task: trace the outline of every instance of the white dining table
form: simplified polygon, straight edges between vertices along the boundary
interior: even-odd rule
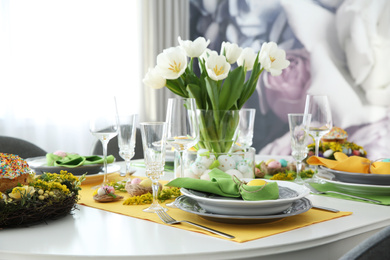
[[[288,259],[292,260],[313,259],[337,259],[362,241],[390,224],[390,207],[354,201],[315,195],[307,195],[313,204],[337,209],[341,211],[351,211],[351,215],[334,219],[263,238],[243,243],[239,243],[220,238],[176,228],[165,224],[152,222],[81,205],[71,214],[63,218],[28,227],[15,228],[0,230],[0,259],[142,259]],[[173,173],[167,172],[164,178],[168,180],[173,177]],[[144,169],[137,169],[136,175],[144,175]]]

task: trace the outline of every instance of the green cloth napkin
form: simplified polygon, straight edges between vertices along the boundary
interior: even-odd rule
[[[352,192],[341,189],[331,183],[319,184],[321,183],[310,183],[311,186],[320,191],[335,191],[344,193],[358,196],[366,198],[371,199],[377,200],[383,202],[379,205],[390,205],[390,196],[388,195],[367,194],[361,193]],[[326,193],[328,194],[320,194],[321,196],[325,196],[343,199],[353,200],[363,202],[369,203],[376,204],[378,205],[378,203],[371,202],[358,199],[342,195],[330,193]]]
[[[56,155],[52,153],[47,153],[46,156],[47,166],[58,166],[72,168],[88,165],[95,164],[103,164],[104,162],[104,158],[95,155],[89,156],[81,156],[77,154],[67,154],[67,156],[63,157]],[[107,155],[107,163],[111,163],[115,161],[115,157],[113,155],[109,155],[108,157]]]
[[[190,178],[177,178],[169,182],[166,186],[185,188],[215,194],[220,196],[229,197],[241,198],[247,201],[274,200],[279,198],[279,191],[278,186],[276,182],[270,182],[265,185],[261,186],[249,186],[241,183],[237,180],[233,180],[232,176],[216,168],[209,172],[210,180],[205,180]]]

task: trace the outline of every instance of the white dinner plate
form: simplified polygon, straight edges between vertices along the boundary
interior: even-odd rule
[[[356,194],[378,195],[390,195],[390,185],[380,185],[362,184],[343,182],[338,180],[331,174],[324,172],[319,172],[317,176],[320,179],[325,182],[330,183],[334,185],[341,190],[342,190]]]
[[[279,198],[275,200],[249,201],[245,201],[240,198],[232,198],[224,197],[213,194],[182,188],[181,189],[182,194],[192,198],[203,208],[207,211],[211,213],[226,215],[233,215],[260,216],[275,214],[282,212],[290,207],[294,201],[298,200],[308,195],[310,191],[307,187],[292,182],[284,181],[276,181],[266,180],[269,182],[277,182],[279,187]]]
[[[326,167],[322,166],[320,166],[320,171],[322,171],[333,174],[335,178],[339,181],[343,182],[360,184],[381,185],[390,185],[390,173],[388,174],[374,174],[356,173],[341,171],[330,169]]]
[[[264,216],[260,215],[255,216],[237,215],[227,215],[211,213],[207,211],[200,206],[197,201],[189,197],[183,195],[176,198],[175,204],[178,208],[182,210],[190,213],[195,214],[203,218],[213,221],[225,223],[238,224],[246,224],[265,223],[272,222],[288,217],[297,215],[305,212],[309,210],[312,206],[310,200],[303,198],[297,200],[292,203],[292,205],[285,210],[277,214],[267,215]]]

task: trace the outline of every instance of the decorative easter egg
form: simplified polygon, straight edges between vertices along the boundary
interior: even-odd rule
[[[359,150],[353,150],[352,153],[353,155],[357,156],[361,155],[360,154]]]
[[[222,155],[218,157],[219,164],[218,168],[223,171],[225,172],[230,169],[234,169],[236,164],[234,160],[234,159],[227,155]]]
[[[199,179],[199,175],[195,174],[191,169],[185,169],[184,172],[184,177],[192,178],[197,179]]]
[[[199,149],[197,153],[197,157],[195,161],[200,163],[206,167],[207,168],[209,168],[211,164],[215,161],[215,155],[210,153],[207,149]]]
[[[101,187],[100,187],[97,192],[98,195],[101,196],[106,194],[106,191]]]
[[[195,162],[190,165],[190,168],[195,175],[199,176],[203,174],[203,172],[208,168],[200,162],[195,161]]]
[[[245,178],[253,178],[253,170],[251,166],[250,166],[246,160],[242,160],[238,162],[236,166],[237,170],[240,171]]]
[[[275,161],[271,161],[267,166],[270,168],[274,168],[273,169],[279,168],[281,167],[281,163],[277,161],[273,160]]]
[[[244,160],[244,155],[240,155],[236,154],[230,157],[236,162],[236,164],[243,160]]]
[[[131,180],[131,184],[139,184],[142,180],[139,178],[135,178]]]
[[[151,187],[152,185],[152,183],[151,179],[148,178],[143,180],[139,183],[141,186],[148,188],[146,187]]]
[[[276,160],[274,159],[270,159],[266,161],[266,165],[267,165],[272,162]]]
[[[230,169],[226,171],[226,173],[232,176],[235,176],[239,179],[243,179],[243,176],[241,172],[235,169]]]
[[[285,159],[280,159],[279,161],[281,165],[281,167],[287,167],[288,163]]]
[[[211,170],[206,170],[200,177],[200,179],[205,180],[210,180],[209,172],[211,172]]]
[[[262,186],[266,184],[267,182],[265,180],[261,179],[255,179],[250,181],[246,184],[249,186]]]
[[[326,158],[328,158],[335,152],[331,149],[326,150],[323,154],[323,156]]]

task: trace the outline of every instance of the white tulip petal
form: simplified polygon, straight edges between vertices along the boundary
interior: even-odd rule
[[[179,35],[178,40],[180,45],[185,51],[187,56],[191,57],[191,58],[195,57],[199,57],[205,50],[209,44],[210,42],[210,40],[205,41],[207,40],[203,37],[199,37],[195,40],[194,41],[186,40],[185,41],[181,40],[181,38]]]
[[[147,86],[152,88],[157,89],[163,88],[166,84],[166,79],[162,77],[160,70],[156,67],[155,68],[149,69],[143,80],[143,83]]]
[[[241,54],[243,50],[243,49],[238,46],[237,44],[228,42],[222,42],[220,54],[226,56],[227,61],[231,64],[235,63]]]
[[[247,71],[251,71],[253,68],[254,63],[256,59],[256,55],[257,55],[253,49],[248,47],[244,49],[243,49],[241,53],[241,54],[237,60],[237,65],[240,66],[244,66],[246,70]]]
[[[278,48],[276,43],[272,42],[268,42],[270,43],[263,43],[263,44],[261,48],[259,57],[259,61],[261,64],[262,68],[271,73],[272,76],[277,76],[281,74],[283,69],[287,68],[288,67],[290,63],[286,58],[286,54],[284,50]]]
[[[212,54],[206,61],[205,65],[206,67],[207,72],[210,78],[216,81],[222,80],[226,78],[228,75],[230,71],[231,65],[227,62],[225,57],[224,56]]]
[[[187,57],[185,52],[182,48],[178,46],[179,47],[173,47],[166,49],[161,53],[157,56],[157,66],[161,72],[161,74],[164,78],[169,79],[176,79],[178,78],[184,73],[187,66]]]

